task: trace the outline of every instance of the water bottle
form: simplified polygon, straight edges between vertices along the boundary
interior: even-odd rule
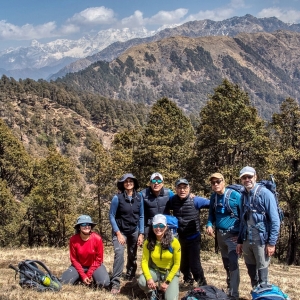
[[[51,280],[51,278],[49,276],[45,275],[46,276],[42,276],[41,280],[43,285],[54,289],[55,291],[59,291],[61,289],[61,285],[53,280]]]
[[[51,281],[50,277],[49,277],[45,275],[46,276],[42,276],[41,281],[43,285],[48,287],[49,285],[50,287]]]

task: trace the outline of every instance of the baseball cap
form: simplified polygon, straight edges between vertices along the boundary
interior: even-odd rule
[[[189,183],[186,179],[182,178],[178,179],[175,183],[175,185],[176,187],[181,184],[189,185]]]
[[[212,178],[215,178],[224,180],[224,176],[220,173],[214,173],[210,176],[209,180],[210,182]]]
[[[160,173],[156,172],[157,173],[153,173],[150,178],[150,181],[154,179],[155,177],[159,177],[163,182],[163,177]]]
[[[240,178],[245,175],[250,175],[254,176],[256,173],[255,169],[249,166],[247,166],[243,168],[240,172],[240,176],[239,176]]]
[[[167,224],[167,222],[166,217],[162,214],[158,214],[154,216],[152,220],[152,224],[154,225],[158,224],[162,224],[166,226]]]

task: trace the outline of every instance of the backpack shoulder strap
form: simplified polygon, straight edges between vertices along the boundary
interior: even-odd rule
[[[252,199],[253,203],[252,204],[254,208],[259,210],[259,213],[263,214],[264,215],[265,215],[265,211],[263,206],[258,204],[260,203],[259,202],[258,197],[261,191],[261,190],[265,187],[260,184],[256,184],[258,185],[256,186],[253,194],[253,201]]]

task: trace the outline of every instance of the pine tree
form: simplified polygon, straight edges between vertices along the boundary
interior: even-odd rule
[[[217,87],[207,103],[200,112],[200,118],[195,146],[195,156],[192,161],[190,170],[192,170],[191,177],[199,190],[207,186],[207,179],[210,174],[217,171],[222,172],[229,182],[234,182],[238,175],[239,170],[244,166],[249,165],[255,167],[260,175],[264,176],[267,171],[266,166],[268,165],[270,149],[270,144],[267,132],[263,120],[258,116],[257,111],[251,104],[247,93],[240,89],[238,85],[234,85],[227,80],[224,80],[221,85]]]
[[[35,170],[36,183],[30,194],[25,200],[28,205],[28,209],[26,223],[30,224],[27,226],[28,234],[28,242],[29,246],[37,245],[60,246],[64,246],[68,244],[68,239],[74,230],[73,227],[76,217],[76,207],[80,190],[80,183],[76,174],[75,168],[69,159],[65,158],[54,149],[50,149],[48,155],[45,159],[41,159],[37,164]]]
[[[176,104],[167,98],[162,98],[153,105],[149,115],[147,124],[142,134],[142,138],[140,143],[133,153],[133,158],[134,162],[133,169],[137,175],[142,185],[146,185],[149,181],[149,176],[154,172],[161,172],[165,177],[167,185],[171,186],[178,177],[185,177],[186,173],[186,163],[191,154],[191,147],[194,141],[194,132],[190,120]]]
[[[287,249],[283,249],[287,252],[287,263],[289,264],[298,263],[298,259],[300,251],[299,235],[300,225],[299,214],[300,216],[300,109],[299,105],[294,99],[288,98],[282,104],[280,108],[280,112],[273,114],[271,125],[272,132],[273,152],[273,160],[275,172],[275,176],[280,196],[280,200],[285,200],[287,205],[286,213],[289,218],[285,218],[285,224],[287,224],[287,230],[288,239],[284,246],[288,245]]]

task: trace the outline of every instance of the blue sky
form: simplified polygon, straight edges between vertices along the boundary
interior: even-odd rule
[[[300,0],[183,0],[94,0],[7,0],[1,1],[0,16],[0,50],[10,47],[28,46],[34,38],[42,43],[60,38],[71,39],[76,39],[88,33],[93,33],[110,28],[139,28],[144,27],[150,30],[154,30],[172,24],[181,24],[187,21],[209,19],[217,21],[248,14],[261,18],[274,16],[287,23],[300,23]]]

